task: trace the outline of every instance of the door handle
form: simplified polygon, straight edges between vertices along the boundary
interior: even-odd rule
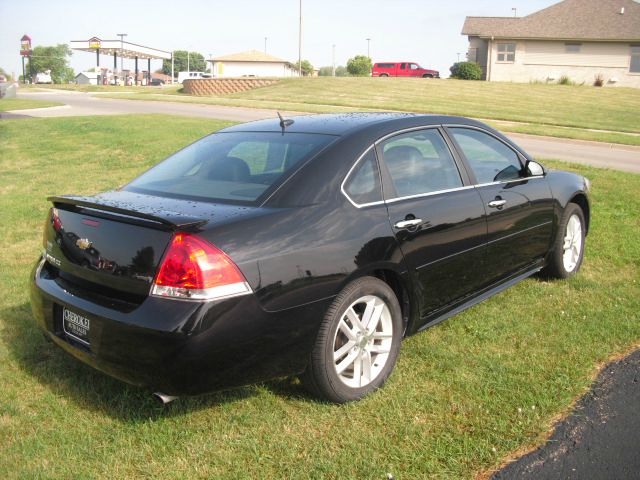
[[[488,206],[491,208],[499,208],[506,204],[506,200],[494,200],[490,202],[489,201]]]
[[[402,229],[410,227],[416,226],[422,223],[422,219],[416,218],[417,219],[412,219],[400,221],[395,223],[394,227],[398,229]]]

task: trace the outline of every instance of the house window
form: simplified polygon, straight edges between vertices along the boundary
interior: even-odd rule
[[[565,53],[580,53],[581,49],[581,44],[579,43],[565,43]]]
[[[632,45],[630,55],[630,67],[629,69],[630,73],[640,73],[640,45]]]
[[[516,43],[498,43],[498,48],[497,61],[504,63],[513,63],[515,60]]]

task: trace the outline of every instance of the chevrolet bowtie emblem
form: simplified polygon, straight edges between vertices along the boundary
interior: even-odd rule
[[[83,238],[81,238],[76,241],[76,246],[81,249],[84,250],[88,249],[92,244],[92,242],[87,239]]]

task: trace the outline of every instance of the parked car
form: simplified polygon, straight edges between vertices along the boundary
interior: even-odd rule
[[[412,77],[435,78],[439,78],[439,72],[437,71],[423,68],[414,62],[384,62],[379,63],[374,63],[372,70],[372,76],[376,77]]]
[[[148,388],[164,400],[298,373],[313,393],[334,403],[355,400],[382,386],[394,367],[402,340],[461,311],[538,272],[561,279],[575,274],[580,268],[590,221],[589,180],[575,173],[548,170],[501,133],[480,122],[460,117],[390,113],[351,113],[259,121],[226,128],[185,147],[118,190],[90,196],[54,196],[45,227],[42,254],[31,275],[31,302],[35,319],[52,341],[80,360],[121,380]],[[71,244],[56,241],[63,232]],[[90,262],[82,251],[91,248]]]
[[[152,78],[150,82],[150,85],[155,86],[161,86],[165,84],[165,82],[163,79],[157,78]]]
[[[187,79],[195,79],[212,78],[211,74],[203,72],[192,72],[194,71],[187,72],[183,71],[178,73],[178,83],[182,83]]]

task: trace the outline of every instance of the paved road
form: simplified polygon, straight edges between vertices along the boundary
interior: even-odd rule
[[[51,90],[40,92],[19,92],[19,98],[38,98],[61,102],[66,106],[43,109],[16,111],[0,116],[8,118],[12,116],[54,117],[84,115],[131,114],[147,113],[204,117],[242,122],[275,117],[275,111],[271,110],[178,103],[174,102],[123,100],[102,98],[98,95],[75,92]],[[554,159],[632,172],[640,173],[640,147],[636,147],[526,135],[513,133],[509,135],[534,157]],[[295,115],[297,112],[282,112],[287,115]]]
[[[522,457],[495,474],[491,480],[516,479],[526,480],[577,479],[604,480],[640,478],[640,416],[637,411],[640,404],[640,349],[631,355],[604,368],[592,386],[592,390],[579,400],[572,414],[557,426],[552,436],[543,447]]]

